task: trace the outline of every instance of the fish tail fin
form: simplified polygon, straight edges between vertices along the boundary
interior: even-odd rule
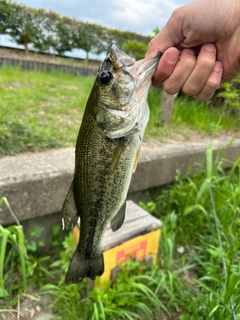
[[[83,256],[76,250],[73,256],[68,270],[66,275],[65,282],[66,284],[75,283],[81,282],[84,278],[88,277],[93,280],[98,276],[102,275],[104,271],[104,260],[103,253],[96,257],[87,259]]]

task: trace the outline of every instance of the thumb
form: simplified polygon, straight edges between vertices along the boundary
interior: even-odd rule
[[[159,52],[163,52],[167,49],[171,47],[178,46],[178,44],[181,44],[184,40],[183,31],[182,33],[183,25],[183,19],[181,14],[180,16],[175,14],[176,10],[172,15],[163,29],[150,41],[146,55],[145,54],[145,59],[150,59],[156,56]]]

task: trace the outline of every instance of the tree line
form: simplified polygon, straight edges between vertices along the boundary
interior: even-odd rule
[[[63,56],[66,51],[71,51],[74,49],[83,49],[86,53],[86,60],[88,60],[89,53],[99,54],[108,52],[113,42],[114,43],[128,53],[134,56],[137,60],[143,57],[146,52],[148,44],[152,37],[139,34],[127,31],[121,31],[117,29],[111,29],[97,24],[85,22],[57,14],[56,12],[33,8],[20,4],[15,3],[10,0],[0,0],[0,34],[6,34],[10,36],[15,43],[24,46],[26,55],[28,52],[30,43],[36,51],[48,52]]]

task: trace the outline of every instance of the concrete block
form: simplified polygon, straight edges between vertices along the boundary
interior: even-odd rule
[[[180,171],[181,175],[189,174],[187,175],[193,175],[201,169],[205,168],[206,164],[206,150],[211,147],[213,150],[213,158],[216,159],[216,155],[222,159],[224,168],[230,167],[238,158],[240,155],[240,138],[233,140],[230,138],[225,139],[215,139],[214,140],[206,139],[200,142],[172,142],[159,145],[155,143],[143,143],[142,149],[137,169],[133,175],[130,187],[128,192],[133,192],[142,190],[167,184],[173,182],[175,178],[177,170]]]
[[[48,219],[47,215],[53,214],[59,212],[73,176],[74,164],[74,148],[66,148],[39,153],[27,154],[5,157],[0,159],[0,197],[6,196],[13,210],[20,221],[41,217]],[[167,184],[174,181],[176,174],[176,170],[180,171],[182,175],[196,173],[199,169],[204,167],[206,162],[206,151],[209,146],[215,148],[214,155],[216,158],[217,152],[224,160],[224,167],[230,167],[240,155],[240,139],[232,140],[228,138],[226,139],[216,139],[211,141],[207,139],[201,142],[169,142],[162,144],[150,142],[144,142],[142,148],[138,166],[136,171],[133,176],[129,191],[131,193]],[[5,206],[0,206],[0,223],[5,225],[15,222]]]

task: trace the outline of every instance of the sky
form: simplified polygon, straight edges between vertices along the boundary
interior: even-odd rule
[[[174,9],[192,1],[190,0],[14,0],[14,2],[21,3],[31,7],[42,8],[54,11],[62,15],[81,20],[96,23],[109,28],[131,31],[145,35],[153,35],[153,31],[157,26],[160,30],[166,23]],[[2,36],[0,38],[0,44],[11,45],[7,39]]]

